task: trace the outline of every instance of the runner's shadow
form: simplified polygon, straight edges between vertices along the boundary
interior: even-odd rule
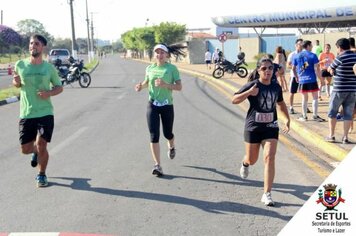
[[[308,200],[311,194],[314,193],[318,186],[309,186],[290,184],[274,183],[273,186],[273,191],[276,191],[293,195],[305,201]],[[191,166],[187,165],[183,167],[185,167],[203,170],[212,172],[220,175],[228,179],[235,180],[233,181],[221,181],[225,183],[230,183],[239,185],[259,187],[263,187],[263,181],[259,181],[246,179],[242,179],[242,178],[236,175],[232,175],[232,174],[220,171],[214,168],[197,166]],[[192,178],[190,177],[181,177],[184,178]],[[220,181],[212,180],[210,181],[214,181],[218,182]],[[310,195],[306,194],[309,193]]]
[[[50,186],[57,186],[70,188],[74,190],[85,191],[93,192],[103,194],[114,196],[131,198],[162,202],[183,205],[191,206],[210,213],[218,214],[235,213],[250,214],[254,216],[258,215],[271,217],[276,218],[283,220],[287,222],[291,219],[291,216],[284,216],[272,210],[252,206],[228,201],[214,202],[202,200],[193,199],[185,197],[166,194],[158,193],[146,192],[131,190],[122,190],[98,187],[91,186],[89,182],[92,179],[86,178],[64,177],[51,177],[50,180],[55,179],[61,180],[70,181],[70,184],[66,184],[50,181]]]

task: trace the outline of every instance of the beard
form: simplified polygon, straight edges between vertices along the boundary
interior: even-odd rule
[[[31,56],[36,58],[40,56],[42,54],[36,50],[32,50],[31,55]]]

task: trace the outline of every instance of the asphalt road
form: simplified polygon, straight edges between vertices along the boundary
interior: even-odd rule
[[[0,89],[4,89],[9,87],[11,86],[12,76],[7,74],[7,72],[8,71],[0,70]]]
[[[117,56],[109,56],[101,61],[99,66],[92,74],[92,85],[86,89],[80,88],[78,84],[67,86],[62,94],[53,98],[55,109],[55,129],[53,139],[49,146],[50,160],[47,172],[50,184],[48,188],[36,189],[35,181],[36,170],[30,167],[30,156],[19,154],[18,133],[18,118],[19,102],[0,106],[0,140],[0,232],[67,232],[98,233],[123,235],[276,235],[324,180],[310,169],[285,146],[280,144],[278,148],[276,177],[272,196],[277,203],[275,208],[265,207],[260,201],[263,190],[263,164],[261,159],[252,167],[248,180],[242,180],[237,173],[244,153],[243,132],[244,114],[205,82],[182,73],[183,91],[174,93],[175,111],[175,128],[177,155],[173,161],[166,158],[166,144],[162,135],[161,140],[162,166],[165,173],[165,178],[157,178],[151,175],[152,163],[149,147],[149,137],[146,121],[147,89],[138,94],[133,88],[135,84],[143,79],[146,64],[121,59]]]

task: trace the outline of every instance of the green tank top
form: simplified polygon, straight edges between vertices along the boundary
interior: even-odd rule
[[[47,90],[51,90],[53,86],[62,86],[59,78],[58,73],[54,66],[46,61],[40,64],[31,64],[29,59],[25,59],[23,60],[19,60],[15,65],[15,69],[16,73],[20,76],[21,80],[20,95],[20,118],[33,118],[42,117],[48,115],[53,115],[53,106],[50,98],[46,99],[41,98],[36,94],[40,91]]]

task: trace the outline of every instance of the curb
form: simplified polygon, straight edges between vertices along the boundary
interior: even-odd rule
[[[17,102],[21,99],[20,98],[19,96],[15,96],[8,98],[4,100],[0,101],[0,106],[12,103]],[[1,234],[0,236],[2,236]]]
[[[1,233],[0,231],[0,236],[113,236],[115,235],[101,234],[88,234],[76,233],[58,232],[21,232],[5,233]]]

